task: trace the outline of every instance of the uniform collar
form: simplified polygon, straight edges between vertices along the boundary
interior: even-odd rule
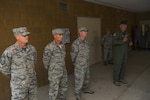
[[[54,44],[52,45],[58,46],[62,46],[62,42],[60,45],[57,45],[56,43],[54,39],[52,43]]]
[[[81,41],[80,37],[78,37],[79,42],[86,42],[86,39],[82,40]]]
[[[127,31],[121,32],[121,30],[119,30],[119,32],[124,33],[128,32]]]
[[[23,49],[19,46],[18,42],[15,43],[15,48],[19,50],[20,51]],[[27,43],[26,50],[26,52],[29,47]]]

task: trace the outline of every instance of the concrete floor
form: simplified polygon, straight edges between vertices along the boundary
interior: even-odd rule
[[[94,90],[96,92],[93,94],[82,94],[82,100],[150,100],[150,51],[141,51],[135,50],[137,51],[130,51],[128,57],[128,62],[127,66],[126,79],[128,82],[129,83],[125,85],[123,84],[119,87],[114,85],[112,82],[113,82],[112,78],[113,76],[113,65],[104,66],[102,62],[100,62],[96,64],[91,66],[91,73],[90,84],[90,88]],[[70,75],[69,78],[69,85],[67,95],[67,100],[75,100],[74,91],[74,79],[73,75]],[[41,87],[38,90],[38,96],[39,100],[48,100],[48,85]]]

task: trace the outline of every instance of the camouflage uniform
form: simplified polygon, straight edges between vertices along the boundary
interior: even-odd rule
[[[102,39],[102,43],[104,47],[104,62],[107,63],[111,63],[112,57],[112,35],[106,35],[108,34],[104,35]]]
[[[66,53],[65,49],[65,45],[61,44],[59,47],[56,43],[54,39],[54,41],[48,44],[45,48],[43,55],[43,62],[46,69],[48,69],[48,73],[49,87],[49,100],[56,100],[57,96],[59,100],[66,100],[66,93],[68,85],[67,80],[68,80],[67,77],[67,72],[65,64],[65,57]]]
[[[36,73],[34,67],[37,57],[36,51],[34,47],[33,46],[28,44],[26,48],[26,50],[24,50],[19,46],[17,42],[16,43],[7,48],[2,55],[0,61],[0,71],[6,76],[10,78],[11,78],[10,83],[11,90],[12,92],[12,96],[11,100],[37,100],[37,86]]]
[[[142,42],[141,44],[142,36],[142,30],[140,28],[136,28],[134,34],[134,47],[136,48],[138,47],[136,46],[141,47]]]
[[[86,40],[82,40],[79,38],[77,38],[72,44],[71,51],[71,55],[72,61],[75,67],[74,73],[75,75],[75,92],[76,94],[80,94],[82,88],[83,89],[84,89],[88,87],[89,79],[89,48],[88,41]]]

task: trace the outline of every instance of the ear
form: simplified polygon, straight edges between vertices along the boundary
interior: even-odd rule
[[[81,32],[78,34],[81,35],[83,33]]]
[[[16,40],[20,39],[19,38],[19,35],[15,35]]]
[[[123,24],[120,24],[120,28],[122,25]]]

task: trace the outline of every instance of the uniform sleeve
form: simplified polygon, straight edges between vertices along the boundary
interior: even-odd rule
[[[47,45],[44,50],[43,55],[43,63],[45,68],[48,69],[49,67],[51,56],[51,54],[50,47]]]
[[[79,46],[78,47],[77,43],[74,42],[71,47],[71,52],[70,53],[73,64],[74,63],[78,54]]]
[[[11,66],[11,57],[8,51],[9,50],[5,50],[0,59],[0,70],[6,77],[10,78],[11,76],[11,70],[10,72]]]
[[[35,65],[37,61],[37,51],[35,49],[35,57],[34,55],[35,59],[35,63],[34,61]]]
[[[122,38],[118,33],[114,33],[113,36],[113,44],[116,45],[123,45],[123,42]]]

